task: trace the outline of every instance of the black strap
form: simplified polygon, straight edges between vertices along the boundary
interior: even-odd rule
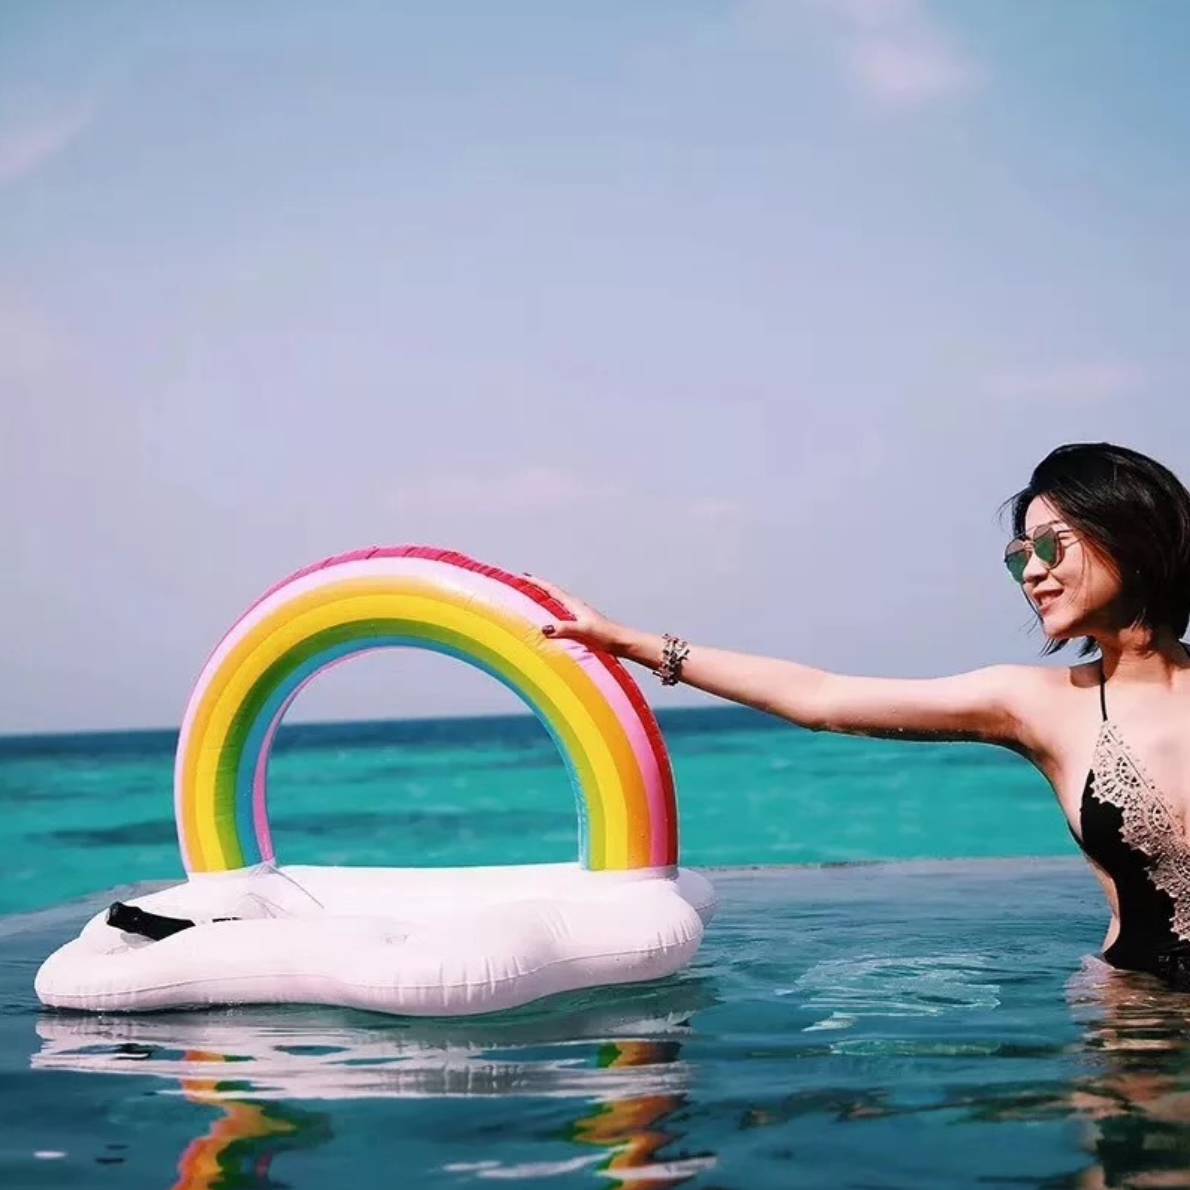
[[[1100,696],[1101,714],[1104,721],[1106,721],[1107,717],[1105,690],[1105,676],[1103,660],[1101,656],[1099,665],[1100,677]],[[1182,646],[1188,657],[1190,657],[1190,646],[1181,641]]]
[[[107,924],[125,932],[140,935],[156,941],[171,936],[195,925],[194,921],[182,918],[176,918],[154,913],[139,907],[116,901],[110,905],[106,919]],[[218,918],[214,921],[230,921],[234,918]]]

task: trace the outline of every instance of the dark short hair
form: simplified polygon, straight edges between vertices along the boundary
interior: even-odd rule
[[[1107,443],[1076,443],[1057,447],[1037,465],[1027,486],[1010,499],[1013,534],[1023,534],[1027,510],[1034,499],[1043,497],[1116,568],[1121,580],[1125,622],[1154,632],[1165,627],[1181,639],[1190,621],[1190,492],[1166,466],[1135,450]],[[1045,653],[1058,651],[1067,642],[1049,641]],[[1080,651],[1084,656],[1096,648],[1093,641],[1085,640]]]

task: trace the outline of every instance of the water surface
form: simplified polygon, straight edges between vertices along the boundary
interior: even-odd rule
[[[47,1013],[37,1008],[29,983],[40,958],[104,899],[8,918],[0,931],[0,1081],[7,1109],[0,1130],[0,1186],[328,1187],[386,1182],[423,1187],[537,1183],[561,1187],[950,1187],[981,1184],[1060,1186],[1183,1184],[1190,1166],[1190,998],[1164,993],[1142,978],[1111,974],[1086,957],[1100,941],[1104,917],[1090,877],[1072,860],[905,864],[712,872],[724,905],[694,966],[676,978],[640,988],[588,993],[479,1021],[415,1021],[320,1009],[249,1009],[123,1017]]]

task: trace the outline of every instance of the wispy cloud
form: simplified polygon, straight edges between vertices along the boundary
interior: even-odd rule
[[[842,67],[861,89],[888,105],[909,106],[966,93],[984,82],[984,72],[935,18],[923,0],[751,0],[755,8],[768,18],[786,18],[792,7],[816,9],[827,19]]]
[[[95,103],[86,102],[65,110],[8,124],[0,123],[0,186],[31,173],[66,149],[95,119]]]
[[[1053,404],[1091,404],[1111,400],[1134,392],[1142,387],[1146,379],[1143,371],[1132,364],[1109,362],[1086,362],[1039,370],[998,374],[986,378],[980,388],[987,396],[1003,400],[1033,400]]]

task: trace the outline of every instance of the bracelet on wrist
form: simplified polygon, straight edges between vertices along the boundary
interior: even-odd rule
[[[676,636],[668,633],[663,636],[663,645],[660,663],[656,671],[658,677],[662,685],[671,686],[679,682],[683,664],[689,654],[689,646],[687,642]]]

